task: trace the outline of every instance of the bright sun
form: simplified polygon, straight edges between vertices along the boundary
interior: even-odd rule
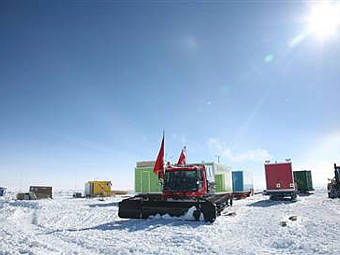
[[[330,2],[324,2],[320,4],[313,7],[310,14],[307,18],[309,32],[314,34],[322,39],[334,35],[340,28],[340,5],[331,4]]]

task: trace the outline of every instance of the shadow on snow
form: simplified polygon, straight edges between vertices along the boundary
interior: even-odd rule
[[[266,207],[275,206],[283,204],[289,204],[297,202],[295,201],[291,201],[291,199],[289,198],[283,198],[280,200],[272,200],[268,199],[255,202],[247,205],[247,206],[256,207]]]
[[[110,203],[105,203],[91,204],[87,205],[92,208],[95,207],[107,207],[118,206],[118,203],[120,202],[114,202]]]
[[[96,230],[100,230],[104,231],[111,230],[126,230],[130,232],[139,231],[141,230],[146,231],[151,231],[158,228],[166,225],[169,226],[185,226],[193,228],[196,228],[206,224],[205,222],[187,221],[180,219],[150,219],[146,220],[132,219],[127,220],[121,220],[113,222],[107,223],[92,227],[75,230],[72,231]]]
[[[308,192],[306,193],[299,193],[297,194],[301,197],[307,197],[314,194],[315,193]]]
[[[75,229],[77,228],[67,229],[63,229],[51,231],[43,234],[50,234],[58,232],[62,232],[66,231],[73,232],[89,231],[94,230],[106,231],[119,230],[127,230],[128,232],[143,231],[151,231],[160,227],[165,226],[174,226],[172,227],[181,226],[186,226],[192,228],[197,228],[204,225],[210,224],[212,223],[208,223],[199,221],[188,221],[180,219],[150,219],[146,220],[132,219],[127,220],[120,220],[99,225],[91,227],[83,228]]]

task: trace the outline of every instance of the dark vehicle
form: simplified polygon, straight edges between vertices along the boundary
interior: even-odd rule
[[[328,197],[331,198],[340,198],[340,166],[337,166],[334,162],[334,175],[335,175],[333,179],[332,178],[328,184]]]
[[[6,188],[2,187],[0,187],[0,197],[5,195],[6,191]]]

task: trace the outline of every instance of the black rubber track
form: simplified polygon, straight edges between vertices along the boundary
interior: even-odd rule
[[[140,197],[134,197],[123,200],[119,204],[119,210],[118,214],[120,218],[146,219],[150,216],[154,216],[158,214],[163,215],[167,214],[171,216],[175,216],[177,217],[185,215],[190,208],[194,207],[202,213],[205,221],[214,222],[216,218],[217,214],[217,209],[214,203],[207,201],[194,201],[176,200],[172,201],[158,200],[145,200]]]

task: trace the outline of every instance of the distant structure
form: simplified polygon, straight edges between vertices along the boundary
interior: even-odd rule
[[[0,188],[0,197],[5,195],[6,189],[7,188],[1,187]]]
[[[112,193],[111,189],[112,185],[111,181],[87,181],[89,182],[85,183],[85,197],[108,197],[112,195]]]

